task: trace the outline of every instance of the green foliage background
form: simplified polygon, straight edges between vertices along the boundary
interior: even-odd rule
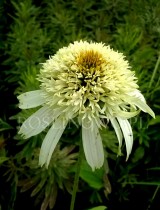
[[[160,134],[159,130],[160,126],[160,48],[160,2],[156,0],[98,0],[65,0],[44,0],[40,1],[32,0],[0,0],[0,7],[0,97],[1,101],[0,118],[0,210],[37,209],[69,209],[77,154],[77,146],[79,139],[79,127],[72,123],[67,128],[58,147],[54,153],[48,170],[38,167],[38,156],[40,147],[46,131],[25,141],[17,133],[21,123],[37,109],[21,111],[18,107],[17,95],[24,92],[37,89],[39,85],[36,76],[40,69],[40,65],[60,48],[76,40],[91,40],[108,44],[114,49],[124,53],[129,61],[138,78],[138,84],[149,105],[154,111],[157,119],[152,119],[147,114],[142,113],[130,121],[134,132],[134,144],[132,153],[129,160],[125,163],[125,148],[123,148],[121,156],[117,157],[118,150],[116,137],[110,125],[101,133],[106,151],[106,160],[105,167],[93,173],[83,159],[80,175],[80,180],[75,209],[82,210],[98,206],[97,210],[106,208],[110,210],[124,209],[159,210],[160,206],[159,202],[160,194]]]

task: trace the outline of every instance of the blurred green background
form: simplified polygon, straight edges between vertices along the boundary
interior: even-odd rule
[[[98,206],[104,206],[110,210],[122,209],[127,210],[137,209],[146,210],[160,210],[160,204],[160,123],[160,8],[160,1],[156,0],[87,0],[41,0],[0,0],[0,97],[1,101],[0,106],[0,210],[13,210],[24,209],[45,210],[49,209],[64,210],[69,210],[75,167],[77,156],[77,146],[79,139],[79,128],[75,124],[70,123],[64,134],[60,143],[54,153],[48,170],[38,167],[38,160],[39,150],[46,131],[27,140],[23,140],[17,133],[21,123],[37,109],[21,111],[18,107],[17,95],[27,91],[38,89],[39,85],[36,76],[43,62],[56,52],[60,48],[76,40],[82,40],[102,42],[116,50],[124,53],[137,77],[140,88],[146,99],[147,103],[154,111],[157,119],[153,119],[144,113],[130,120],[134,134],[134,144],[132,153],[126,163],[125,158],[125,145],[122,151],[122,156],[117,157],[118,143],[112,128],[109,124],[107,130],[102,130],[101,134],[106,152],[106,160],[105,167],[93,173],[84,160],[83,160],[80,175],[79,189],[77,196],[75,210],[86,210]],[[96,210],[103,210],[105,207],[100,207]]]

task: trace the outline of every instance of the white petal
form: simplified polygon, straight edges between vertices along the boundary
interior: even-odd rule
[[[145,98],[144,97],[139,90],[134,90],[136,91],[131,92],[130,95],[140,99],[141,101],[145,102]]]
[[[54,119],[55,118],[55,114],[53,110],[49,107],[48,106],[44,106],[37,111],[26,120],[24,122],[21,127],[19,131],[19,135],[20,134],[24,135],[24,138],[28,138],[32,136],[36,135],[43,131]]]
[[[117,115],[120,117],[127,119],[131,118],[139,114],[140,110],[130,112],[119,110],[118,111]]]
[[[131,152],[133,144],[133,136],[132,129],[129,122],[127,121],[129,120],[120,119],[122,118],[117,117],[117,119],[119,123],[123,133],[126,145],[127,156],[126,160],[127,160]]]
[[[116,119],[112,117],[111,116],[110,120],[113,127],[116,133],[118,139],[119,145],[120,149],[122,145],[122,140],[123,138],[121,130],[119,125]]]
[[[155,115],[151,108],[144,102],[141,100],[137,98],[137,99],[134,100],[134,104],[138,107],[144,112],[146,112],[150,114],[154,119],[155,117]]]
[[[42,95],[42,91],[40,90],[34,90],[36,91],[32,91],[24,93],[17,97],[19,99],[20,105],[19,103],[19,108],[23,109],[27,109],[36,107],[42,105],[44,102],[44,97]]]
[[[136,91],[133,91],[130,95],[135,97],[134,100],[132,98],[133,103],[143,111],[149,113],[154,119],[155,117],[155,115],[151,108],[147,105],[144,97],[139,90],[134,90]]]
[[[92,123],[88,118],[84,118],[82,122],[82,138],[84,151],[86,159],[88,163],[91,167],[94,172],[95,168],[99,168],[103,165],[104,161],[104,154],[102,142],[97,125],[96,124],[93,120]]]
[[[44,140],[43,141],[40,152],[39,160],[39,164],[42,166],[46,163],[47,168],[48,167],[51,157],[56,146],[61,136],[62,135],[67,124],[67,122],[62,119],[57,119],[50,129],[49,130]]]

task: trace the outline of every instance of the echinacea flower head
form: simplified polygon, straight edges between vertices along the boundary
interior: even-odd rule
[[[127,154],[127,159],[131,152],[133,141],[132,129],[128,119],[137,115],[141,110],[150,114],[154,118],[154,113],[147,104],[142,94],[138,89],[137,80],[135,76],[123,54],[115,51],[108,46],[101,43],[97,43],[84,41],[76,42],[60,49],[55,55],[50,57],[43,65],[38,76],[40,83],[40,89],[25,93],[19,96],[20,103],[19,108],[26,109],[41,106],[41,108],[29,117],[22,125],[19,132],[26,138],[36,135],[43,131],[47,126],[52,125],[43,141],[40,152],[39,161],[41,166],[45,164],[48,166],[53,152],[66,127],[68,122],[74,118],[77,118],[79,123],[82,127],[82,139],[85,156],[88,163],[93,170],[102,166],[104,161],[104,152],[101,137],[99,131],[104,125],[104,119],[110,121],[115,131],[119,144],[121,148],[123,136],[125,141]]]

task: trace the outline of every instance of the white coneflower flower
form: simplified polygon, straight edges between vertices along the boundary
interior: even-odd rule
[[[67,47],[63,47],[53,56],[52,56],[44,63],[37,80],[41,81],[40,89],[22,94],[18,97],[20,101],[20,108],[24,109],[42,106],[39,110],[29,117],[23,124],[20,129],[19,133],[23,134],[24,138],[28,138],[42,132],[48,125],[52,124],[42,144],[40,152],[39,162],[41,166],[45,164],[48,166],[53,152],[70,119],[77,117],[80,125],[82,125],[82,135],[84,152],[87,161],[93,170],[102,166],[104,161],[104,155],[102,141],[99,131],[103,125],[104,118],[111,122],[117,136],[120,148],[122,144],[122,136],[124,136],[127,154],[127,159],[131,152],[133,140],[132,130],[128,119],[138,114],[140,110],[148,113],[153,117],[155,117],[154,113],[146,103],[144,98],[138,89],[137,80],[128,63],[124,58],[123,54],[112,50],[109,46],[99,43],[83,41],[77,42],[77,41]]]

